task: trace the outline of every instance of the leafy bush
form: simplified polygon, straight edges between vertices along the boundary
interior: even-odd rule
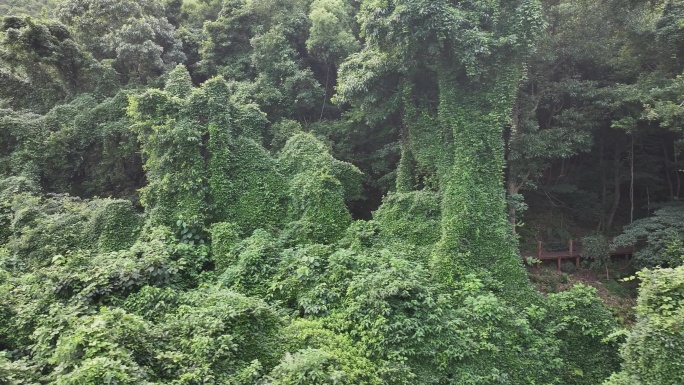
[[[577,268],[575,262],[566,261],[561,264],[561,271],[567,274],[572,274],[576,272]]]
[[[608,280],[604,282],[603,281],[603,286],[612,294],[617,296],[624,297],[628,296],[629,292],[629,289],[627,288],[619,282],[618,282],[614,280]]]
[[[608,385],[624,385],[637,383],[647,385],[672,385],[684,383],[684,362],[675,358],[684,356],[684,266],[673,268],[646,270],[637,273],[637,277],[642,281],[637,302],[637,321],[633,328],[627,332],[627,338],[620,351],[623,360],[622,371],[614,375],[603,384]]]
[[[618,326],[610,312],[596,295],[596,289],[578,284],[569,290],[549,295],[549,305],[548,322],[554,326],[556,335],[560,343],[560,357],[565,361],[560,370],[561,376],[561,384],[591,385],[600,383],[619,367],[619,357],[617,353],[618,342],[610,336],[617,331]]]
[[[634,254],[635,262],[643,267],[666,266],[675,267],[682,263],[679,251],[684,250],[681,246],[684,241],[684,206],[679,205],[665,207],[656,211],[653,216],[637,220],[625,227],[623,233],[615,238],[613,243],[617,246],[638,246],[638,250]],[[672,250],[672,245],[679,245],[679,250]]]
[[[276,272],[270,282],[271,295],[277,299],[284,301],[288,307],[296,309],[303,315],[324,315],[328,314],[338,298],[334,293],[326,289],[326,278],[325,274],[328,267],[328,260],[332,250],[330,246],[318,244],[300,246],[294,249],[287,249],[282,251]]]
[[[151,367],[161,381],[177,381],[188,384],[213,380],[219,383],[234,383],[247,385],[254,382],[238,382],[239,378],[243,377],[255,366],[255,362],[267,368],[275,366],[282,352],[278,345],[278,334],[282,321],[274,309],[262,301],[220,288],[208,288],[184,293],[178,298],[178,305],[163,317],[155,335],[160,346],[154,355],[157,362]]]
[[[293,322],[283,330],[285,338],[285,345],[288,352],[295,352],[294,354],[286,353],[279,363],[267,377],[275,384],[304,384],[317,383],[362,384],[383,384],[382,380],[378,377],[379,368],[366,356],[363,344],[355,343],[346,335],[337,333],[325,328],[324,323],[319,320],[300,319]]]
[[[56,195],[49,198],[43,198],[27,194],[18,194],[13,196],[11,212],[5,215],[11,220],[9,228],[12,234],[7,243],[7,248],[11,251],[13,260],[17,261],[14,268],[29,269],[48,264],[57,255],[65,255],[70,252],[75,252],[80,249],[107,252],[127,249],[135,243],[142,225],[142,217],[133,207],[129,201],[108,199],[83,200],[65,195]]]
[[[37,367],[30,365],[24,360],[9,360],[10,354],[0,350],[0,385],[38,385]]]
[[[365,256],[346,255],[346,274],[351,275],[341,301],[342,306],[334,310],[330,318],[334,330],[348,334],[356,341],[363,343],[374,362],[384,362],[381,372],[385,382],[401,384],[416,383],[440,383],[449,379],[471,384],[554,382],[553,371],[559,361],[555,358],[557,342],[542,330],[541,308],[530,308],[522,312],[487,290],[483,281],[471,275],[460,282],[458,291],[452,295],[441,293],[421,265],[402,257],[402,250],[379,250]],[[341,256],[333,254],[328,271],[335,272]]]
[[[428,191],[415,191],[406,193],[391,193],[384,198],[383,203],[373,215],[383,236],[393,239],[406,241],[416,245],[431,245],[439,240],[439,234],[436,230],[440,225],[440,194]]]
[[[144,367],[149,361],[153,347],[152,335],[149,324],[139,317],[118,309],[102,308],[97,314],[90,316],[86,315],[72,320],[73,324],[58,337],[54,353],[49,362],[56,366],[51,376],[56,379],[56,383],[62,385],[91,384],[109,381],[114,384],[129,385],[143,383],[150,379],[151,375],[150,371]]]
[[[582,237],[582,257],[586,260],[590,261],[590,268],[597,270],[604,268],[606,273],[606,279],[609,279],[608,272],[608,266],[610,263],[610,246],[606,236],[599,234],[593,235]]]
[[[219,281],[245,294],[265,297],[269,290],[269,282],[275,273],[277,264],[280,259],[280,245],[278,239],[266,231],[259,229],[253,233],[251,237],[247,238],[236,245],[231,252],[229,257],[232,262],[221,275]]]
[[[227,186],[224,190],[213,192],[213,200],[217,214],[216,220],[236,223],[239,227],[242,234],[249,234],[258,228],[271,229],[280,228],[287,217],[288,189],[285,177],[279,172],[276,160],[263,148],[254,141],[244,138],[238,138],[235,143],[230,156],[223,166],[225,171],[211,178],[221,178]]]
[[[236,261],[230,259],[232,249],[239,241],[239,228],[236,224],[227,222],[219,222],[213,224],[210,231],[212,242],[211,240],[212,259],[216,270],[223,271]]]

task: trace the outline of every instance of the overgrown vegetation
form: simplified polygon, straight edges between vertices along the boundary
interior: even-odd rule
[[[0,384],[474,384],[682,384],[680,356],[684,355],[682,252],[684,214],[676,202],[681,198],[684,5],[681,1],[602,1],[538,0],[457,2],[444,0],[69,0],[35,1],[3,3],[0,31]],[[641,285],[634,323],[624,304],[606,306],[592,287],[574,283],[583,270],[566,261],[558,274],[544,268],[530,279],[520,257],[520,240],[563,244],[582,235],[583,258],[606,275],[603,291],[627,298],[631,289],[610,277],[611,246],[634,246]]]

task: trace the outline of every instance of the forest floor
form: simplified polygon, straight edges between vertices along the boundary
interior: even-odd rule
[[[528,272],[530,279],[540,292],[544,294],[555,293],[566,290],[579,283],[596,288],[598,296],[613,313],[617,320],[624,325],[632,324],[635,320],[634,308],[636,304],[638,282],[634,280],[625,282],[621,279],[634,274],[634,270],[628,261],[614,261],[609,268],[609,278],[607,280],[605,270],[601,272],[586,268],[575,269],[573,264],[565,265],[560,273],[556,270],[555,265],[545,265],[540,268],[529,267]]]

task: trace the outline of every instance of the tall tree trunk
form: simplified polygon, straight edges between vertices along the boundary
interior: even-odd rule
[[[618,143],[617,145],[616,143],[614,151],[614,190],[613,203],[606,222],[606,228],[607,230],[611,229],[613,224],[614,218],[618,208],[620,199],[621,171],[620,152]]]
[[[600,144],[599,161],[602,189],[601,196],[601,215],[597,229],[597,231],[602,231],[605,225],[606,217],[605,209],[607,204],[607,181],[606,168],[604,158],[604,153],[605,141],[602,136]]]
[[[668,186],[669,187],[670,197],[671,199],[674,198],[674,192],[673,183],[671,179],[670,171],[669,166],[669,157],[668,155],[666,143],[663,137],[661,135],[661,143],[663,151],[664,163],[664,169]]]
[[[678,199],[680,198],[681,188],[681,181],[680,174],[681,170],[679,169],[678,162],[677,149],[675,148],[673,153],[674,155],[675,168],[676,182],[677,187],[676,190],[676,194],[675,198]]]
[[[323,116],[328,96],[329,81],[330,65],[329,65],[326,60],[326,75],[325,88],[321,111],[320,114],[319,121],[322,121]]]
[[[630,223],[633,223],[634,213],[634,137],[632,133],[631,137],[630,158]]]

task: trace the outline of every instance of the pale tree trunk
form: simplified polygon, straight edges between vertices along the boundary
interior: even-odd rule
[[[663,151],[664,163],[664,169],[669,190],[670,194],[670,198],[674,198],[674,189],[670,173],[669,164],[669,158],[665,141],[661,135],[661,142]]]
[[[602,191],[601,194],[601,215],[599,223],[596,231],[602,231],[604,228],[606,217],[605,210],[607,202],[607,180],[606,169],[604,159],[604,139],[602,138],[600,143],[599,164],[601,176]]]
[[[630,161],[630,223],[633,223],[634,213],[634,137],[632,133],[631,138]]]
[[[680,175],[681,169],[680,171],[678,167],[675,168],[676,182],[677,187],[676,192],[676,199],[680,199],[681,185],[681,180]],[[677,151],[675,147],[674,152],[674,157],[675,165],[677,165],[678,164],[678,160]]]
[[[620,198],[621,172],[621,167],[619,146],[616,143],[614,151],[614,181],[613,179],[614,187],[614,197],[612,206],[606,222],[606,229],[611,229],[613,224],[614,218],[619,205]]]

